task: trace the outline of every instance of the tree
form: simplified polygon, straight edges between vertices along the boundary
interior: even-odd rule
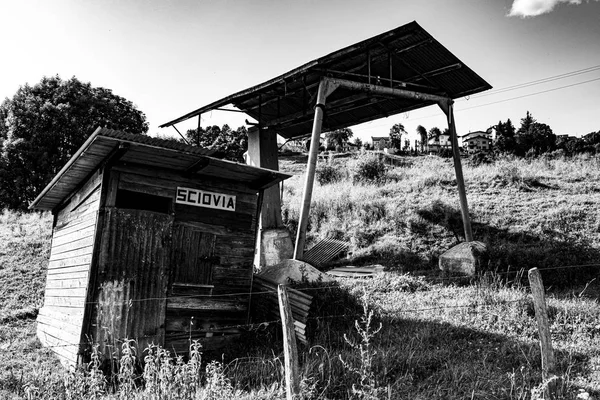
[[[243,162],[243,154],[247,151],[248,145],[248,133],[246,127],[242,126],[237,128],[236,130],[232,130],[226,123],[220,128],[215,125],[205,128],[200,128],[200,132],[196,129],[191,129],[186,132],[187,142],[195,145],[216,151],[217,155],[232,161]]]
[[[350,128],[341,128],[343,129],[338,129],[334,131],[328,132],[325,135],[328,142],[328,147],[333,147],[333,149],[337,149],[342,148],[344,144],[348,142],[351,137],[352,139],[353,133]]]
[[[508,120],[504,123],[500,120],[497,125],[493,126],[496,130],[496,136],[495,140],[493,144],[494,148],[499,152],[511,153],[515,153],[516,149],[515,130],[510,119],[506,119]]]
[[[353,142],[355,146],[356,146],[358,150],[359,149],[363,147],[363,143],[361,139],[358,137],[357,136]]]
[[[439,140],[439,136],[442,134],[439,128],[435,127],[434,127],[430,129],[428,135],[428,139],[434,139],[437,141]]]
[[[591,146],[595,146],[596,144],[600,144],[600,131],[596,131],[598,132],[591,132],[583,136],[582,138],[586,143],[587,144]]]
[[[424,148],[427,143],[427,132],[426,128],[421,125],[418,125],[416,129],[416,131],[419,136],[420,140],[421,152],[425,151],[424,150]]]
[[[100,87],[92,87],[90,83],[83,83],[74,77],[64,81],[58,76],[44,78],[34,86],[25,85],[20,87],[11,99],[5,99],[0,106],[0,208],[26,209],[28,205],[75,153],[96,128],[101,127],[120,130],[131,133],[144,134],[149,130],[145,115],[129,101],[122,97],[113,94],[111,90]]]
[[[578,154],[579,153],[583,153],[587,151],[594,153],[591,146],[587,146],[584,140],[580,138],[568,138],[565,143],[563,149],[570,155]],[[558,147],[558,140],[557,145]]]
[[[526,112],[526,117],[521,119],[521,126],[518,131],[517,133],[519,134],[526,133],[530,128],[533,124],[537,122],[533,117],[529,111]]]
[[[401,123],[397,123],[392,126],[389,133],[391,145],[391,147],[396,149],[401,150],[402,146],[402,143],[401,138],[403,134],[406,134],[406,131],[404,127]]]
[[[554,150],[556,145],[556,136],[548,125],[536,121],[531,114],[527,111],[526,117],[521,120],[521,126],[516,134],[516,154],[522,156],[528,154],[540,155],[540,154]]]

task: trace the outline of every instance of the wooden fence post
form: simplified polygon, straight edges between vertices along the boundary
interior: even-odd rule
[[[542,376],[543,380],[547,382],[555,375],[556,369],[554,354],[551,339],[548,318],[543,282],[538,268],[533,268],[528,271],[528,278],[530,283],[533,299],[540,340],[541,352]],[[548,394],[551,399],[554,395],[556,381],[548,383]]]
[[[297,349],[293,317],[286,287],[280,284],[278,287],[278,294],[279,306],[283,330],[284,358],[284,362],[286,386],[286,396],[287,400],[295,400],[300,398],[299,370]]]

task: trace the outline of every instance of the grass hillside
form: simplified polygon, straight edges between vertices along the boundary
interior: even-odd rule
[[[600,159],[596,157],[583,157],[572,159],[505,159],[476,167],[464,166],[466,187],[475,240],[488,244],[491,254],[489,270],[501,273],[534,267],[547,269],[595,263],[600,261],[600,216],[597,205],[600,198]],[[357,160],[335,159],[320,163],[321,176],[330,177],[333,169],[336,179],[329,183],[315,185],[307,238],[314,242],[329,236],[352,243],[355,264],[380,262],[391,270],[402,272],[436,268],[439,255],[464,239],[458,196],[452,160],[432,156],[404,158],[399,167],[389,167],[380,174],[378,181],[356,182],[360,169],[374,161],[367,154]],[[283,212],[286,223],[295,233],[301,199],[303,176],[298,175],[285,183]],[[546,279],[584,278],[596,272],[580,268],[559,270]],[[282,161],[282,169],[298,170],[293,159]]]
[[[35,335],[35,319],[38,309],[42,306],[47,261],[49,257],[51,234],[51,215],[47,213],[41,214],[36,213],[24,214],[4,211],[0,216],[0,399],[10,399],[18,393],[24,394],[24,386],[28,384],[41,386],[57,372],[61,371],[58,363],[47,349],[42,349]]]
[[[352,245],[351,265],[384,264],[387,272],[369,280],[342,279],[332,287],[313,286],[303,289],[315,297],[315,309],[310,321],[313,332],[309,347],[299,347],[303,396],[308,399],[534,399],[543,389],[537,331],[531,296],[525,280],[519,279],[519,271],[536,266],[543,269],[542,276],[550,288],[548,299],[550,327],[558,365],[560,399],[600,398],[600,317],[598,273],[600,264],[599,167],[598,158],[517,160],[503,159],[490,164],[464,167],[475,239],[486,242],[491,252],[488,275],[468,282],[437,279],[437,257],[463,238],[452,161],[435,157],[401,158],[396,167],[385,167],[365,155],[358,158],[335,159],[320,163],[309,228],[309,245],[327,236],[349,241]],[[219,363],[177,362],[157,353],[143,374],[146,384],[143,388],[133,369],[125,369],[105,378],[92,365],[87,373],[66,374],[49,351],[41,348],[35,336],[35,316],[41,304],[50,242],[51,215],[4,212],[0,217],[0,397],[41,399],[116,398],[153,399],[157,398],[266,399],[286,398],[283,390],[281,336],[276,324],[249,330],[243,345],[226,349]],[[281,169],[296,175],[284,185],[283,213],[289,228],[295,230],[306,159],[296,155],[281,160]]]

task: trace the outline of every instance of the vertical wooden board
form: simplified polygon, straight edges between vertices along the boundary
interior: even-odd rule
[[[99,277],[97,291],[97,304],[92,325],[93,336],[96,343],[100,344],[100,351],[107,355],[125,338],[136,339],[139,357],[147,345],[152,342],[162,344],[164,340],[165,307],[169,274],[169,260],[172,224],[173,218],[168,215],[144,211],[107,208],[104,221],[102,242],[98,262]]]
[[[216,239],[216,235],[196,229],[190,227],[185,225],[175,224],[173,230],[173,236],[171,264],[174,271],[173,282],[177,283],[211,285],[212,279],[214,265],[217,261],[214,257],[214,252]]]
[[[183,285],[187,285],[192,294],[204,290],[203,286],[212,285],[213,270],[218,260],[214,255],[216,235],[186,224],[175,223],[173,229],[173,235],[171,263],[173,270],[173,283],[169,293],[169,297],[173,299],[174,287]],[[184,330],[167,332],[165,338],[165,348],[172,348],[177,340],[181,341],[186,334]],[[174,319],[180,318],[179,311],[166,306],[166,318],[167,324]],[[198,299],[194,298],[199,307],[207,306],[211,299],[210,295]],[[191,316],[200,317],[192,312]]]

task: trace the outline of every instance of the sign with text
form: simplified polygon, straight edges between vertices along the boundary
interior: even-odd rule
[[[235,211],[236,196],[211,192],[195,189],[180,187],[178,187],[176,194],[176,203],[208,208],[230,211]]]

